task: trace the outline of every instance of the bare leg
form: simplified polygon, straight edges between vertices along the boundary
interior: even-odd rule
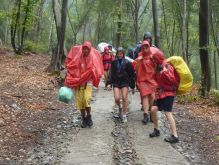
[[[142,101],[144,113],[148,113],[149,107],[149,105],[148,96],[144,96],[143,98],[142,96]]]
[[[123,87],[121,90],[122,100],[122,108],[123,114],[126,114],[127,109],[128,95],[128,88],[127,87]]]
[[[176,129],[176,126],[175,121],[173,117],[172,112],[165,112],[165,114],[169,123],[171,131],[172,134],[176,137],[178,137]]]
[[[114,88],[114,98],[116,105],[118,105],[120,108],[120,89],[118,88]]]
[[[154,128],[158,129],[158,124],[157,113],[158,107],[156,106],[152,106],[151,109],[151,115],[153,123]]]

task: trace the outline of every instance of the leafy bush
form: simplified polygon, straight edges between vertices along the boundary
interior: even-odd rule
[[[217,104],[219,104],[219,90],[218,90],[215,89],[211,90],[210,94],[213,98],[213,101]]]
[[[194,84],[191,91],[190,92],[183,95],[177,95],[176,99],[178,103],[185,104],[185,103],[189,103],[197,101],[200,99],[199,91],[200,87],[200,84],[198,83],[196,84]]]
[[[46,52],[47,51],[47,47],[43,44],[42,43],[38,43],[38,46],[37,43],[33,42],[34,41],[27,40],[26,42],[25,40],[24,50],[26,51],[35,52],[33,53],[40,52]]]

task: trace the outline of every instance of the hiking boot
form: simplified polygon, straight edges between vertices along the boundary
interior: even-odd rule
[[[91,115],[88,115],[87,118],[87,124],[90,128],[93,124],[93,122],[91,118]]]
[[[115,112],[115,114],[113,116],[114,118],[121,119],[123,118],[122,113],[122,108],[119,108],[117,112]]]
[[[81,126],[82,128],[86,128],[87,126],[87,121],[86,117],[82,117],[82,122]]]
[[[175,143],[179,142],[179,138],[174,136],[174,135],[169,136],[171,137],[167,137],[163,140],[170,143]]]
[[[149,121],[149,117],[147,113],[144,113],[144,117],[142,121],[142,123],[146,125]]]
[[[151,138],[160,136],[160,131],[157,129],[155,127],[153,132],[149,134],[149,138],[150,136]]]

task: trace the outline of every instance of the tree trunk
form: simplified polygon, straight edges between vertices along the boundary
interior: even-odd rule
[[[138,17],[139,5],[139,1],[137,0],[135,0],[135,4],[133,5],[135,5],[134,16],[134,25],[135,37],[135,41],[137,44],[138,40]]]
[[[122,0],[117,1],[121,4],[118,5],[120,6],[118,16],[118,28],[116,34],[116,47],[118,48],[120,46],[121,36],[121,30],[122,24],[121,20],[122,6]]]
[[[57,38],[58,40],[56,48],[52,55],[51,63],[50,64],[46,70],[49,72],[55,71],[59,71],[60,68],[62,63],[64,62],[64,44],[65,34],[66,24],[67,10],[67,6],[68,0],[64,0],[62,1],[61,16],[61,27],[57,26]]]
[[[169,40],[169,36],[166,22],[166,18],[165,9],[164,5],[163,0],[161,1],[163,13],[164,26],[165,36],[166,34],[167,47],[169,54],[172,55],[171,52],[171,48]]]
[[[8,38],[8,17],[6,18],[5,31],[5,39],[4,40],[5,44],[7,44]]]
[[[20,47],[16,45],[16,35],[18,32],[18,28],[20,13],[21,4],[21,0],[16,0],[15,2],[15,6],[13,10],[12,18],[11,29],[11,41],[12,47],[15,53],[17,54],[19,53],[18,51],[18,47]]]
[[[37,30],[36,37],[37,47],[36,45],[38,51],[38,46],[40,38],[40,30],[41,26],[40,28],[41,24],[41,19],[43,12],[43,10],[44,0],[41,0],[39,6],[37,13],[38,18],[37,25]]]
[[[158,26],[158,22],[157,9],[157,1],[156,0],[152,0],[152,4],[153,18],[154,29],[155,39],[155,46],[159,48],[160,48],[160,34]]]
[[[199,36],[200,36],[199,40],[200,52],[201,70],[201,95],[204,97],[208,97],[211,85],[211,73],[210,69],[208,52],[209,38],[208,22],[209,14],[209,1],[207,0],[200,0],[199,19]]]
[[[216,53],[217,52],[219,58],[219,53],[218,42],[217,35],[215,33],[215,29],[213,23],[213,14],[214,14],[212,10],[211,11],[211,15],[210,20],[211,28],[213,39],[214,44],[217,50],[215,51],[214,52],[214,68],[215,82],[215,87],[217,90],[217,63],[216,60],[217,62]]]
[[[217,86],[218,82],[217,84],[217,64],[216,51],[214,51],[214,69],[215,83],[215,88],[218,89]]]
[[[28,15],[30,11],[29,8],[30,10],[30,0],[28,0],[27,3],[26,9],[25,12],[25,17],[22,24],[22,30],[20,43],[19,52],[21,53],[23,50],[24,37],[26,30],[26,25],[28,17]]]
[[[187,22],[186,24],[187,20],[187,13],[186,4],[186,0],[183,0],[183,6],[182,21],[182,51],[183,57],[186,63],[188,63],[188,61],[186,51],[186,45],[187,37],[186,34],[187,36],[186,28],[187,30],[186,26]]]
[[[190,60],[189,47],[189,29],[190,15],[190,11],[191,10],[187,9],[188,13],[187,15],[186,28],[186,37],[187,35],[186,42],[186,50],[187,62],[188,66],[190,64]]]

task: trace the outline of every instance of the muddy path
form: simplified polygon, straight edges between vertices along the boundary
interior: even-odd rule
[[[152,125],[145,126],[141,125],[142,113],[140,110],[140,106],[138,93],[131,97],[131,102],[128,117],[128,123],[124,124],[112,118],[113,95],[112,92],[104,91],[102,86],[94,93],[93,104],[93,113],[94,127],[90,129],[80,129],[81,120],[79,112],[75,110],[73,104],[67,105],[58,101],[57,97],[57,93],[59,86],[55,77],[47,74],[44,70],[49,63],[48,57],[44,56],[25,56],[17,58],[12,54],[0,54],[0,65],[3,68],[0,73],[0,130],[0,164],[5,165],[10,165],[29,164],[33,165],[58,164],[82,164],[84,160],[86,164],[91,164],[92,160],[97,164],[123,164],[208,164],[215,165],[219,164],[219,146],[218,142],[215,138],[218,134],[218,107],[211,110],[205,103],[200,103],[199,107],[200,111],[193,112],[192,109],[196,106],[195,104],[183,105],[176,104],[174,112],[176,119],[180,139],[180,143],[172,146],[163,142],[163,138],[169,133],[167,127],[164,116],[160,114],[160,123],[162,130],[162,136],[152,140],[148,136],[152,129]],[[80,156],[76,156],[76,148],[82,150],[83,159],[79,160]],[[92,137],[89,141],[87,137]],[[82,141],[81,145],[77,142]]]

